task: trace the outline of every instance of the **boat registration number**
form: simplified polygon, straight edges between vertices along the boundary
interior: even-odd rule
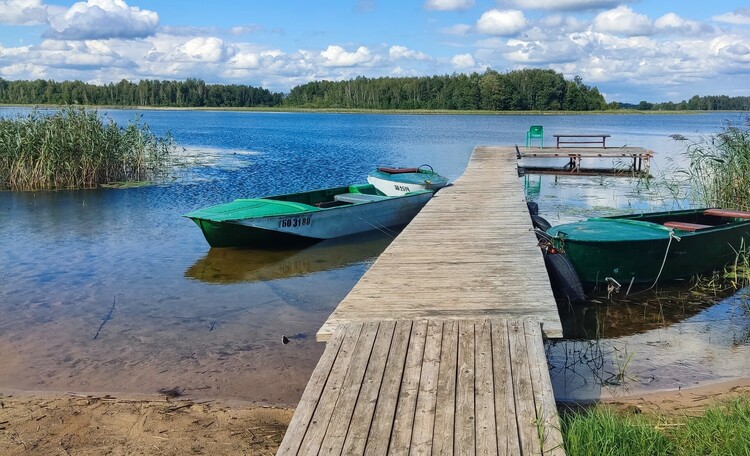
[[[293,228],[307,226],[311,226],[311,219],[310,215],[305,217],[301,217],[285,218],[281,219],[279,223],[281,228]]]

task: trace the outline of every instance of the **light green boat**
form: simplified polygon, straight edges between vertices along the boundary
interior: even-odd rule
[[[242,199],[197,210],[184,215],[197,223],[211,247],[248,247],[266,249],[276,249],[371,231],[403,226],[409,223],[434,194],[430,191],[422,190],[408,193],[403,196],[387,196],[368,183],[262,198]]]

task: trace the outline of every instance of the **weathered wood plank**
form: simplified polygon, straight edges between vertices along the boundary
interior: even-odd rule
[[[436,409],[434,424],[434,436],[432,454],[439,456],[449,456],[454,454],[453,447],[454,443],[455,397],[456,391],[458,340],[458,322],[452,321],[443,323],[443,341],[440,360]]]
[[[498,321],[492,325],[491,331],[492,343],[493,370],[498,450],[498,454],[502,456],[506,455],[511,456],[521,454],[516,412],[515,395],[511,369],[510,342],[507,321]]]
[[[476,454],[481,455],[497,455],[498,450],[494,384],[493,377],[493,357],[491,332],[493,323],[489,320],[484,320],[475,325],[475,345],[476,372],[475,391],[476,427]],[[501,320],[502,325],[506,323]],[[497,320],[494,324],[498,324]]]
[[[410,454],[423,456],[431,454],[436,409],[438,381],[442,343],[443,321],[428,321],[426,342],[418,396],[413,429]]]
[[[401,384],[388,455],[408,455],[411,441],[417,400],[427,334],[427,320],[413,322],[404,372]]]
[[[565,454],[559,419],[546,360],[541,329],[539,322],[533,319],[525,319],[523,322],[526,340],[532,382],[537,413],[537,420],[541,428],[542,450],[545,455],[565,456]]]
[[[457,372],[455,433],[454,454],[459,455],[471,456],[475,454],[475,440],[476,436],[475,423],[475,391],[474,387],[475,379],[475,327],[473,321],[459,321],[459,337],[457,362],[458,368]]]
[[[378,322],[366,322],[363,327],[355,348],[341,388],[341,392],[336,403],[321,446],[321,453],[328,455],[341,454],[344,442],[358,396],[363,383],[363,379],[372,351],[378,328]]]
[[[511,371],[516,409],[516,419],[518,427],[521,453],[525,455],[536,455],[541,454],[541,446],[538,433],[536,407],[530,373],[530,361],[528,357],[525,337],[522,320],[510,319],[508,323],[508,330],[510,350]]]
[[[347,455],[360,455],[364,452],[379,395],[385,369],[394,335],[395,321],[380,322],[374,345],[360,391],[345,441],[342,454]]]
[[[296,455],[307,431],[314,412],[318,404],[334,363],[346,334],[346,328],[342,327],[339,331],[334,332],[314,370],[308,382],[279,448],[277,455]]]
[[[397,323],[387,361],[378,401],[376,405],[375,412],[365,450],[365,455],[383,455],[387,453],[394,422],[394,418],[398,401],[398,393],[401,384],[412,326],[412,321],[399,321]]]

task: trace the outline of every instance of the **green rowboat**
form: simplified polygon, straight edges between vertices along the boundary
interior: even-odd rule
[[[407,225],[433,195],[432,191],[423,190],[393,197],[387,196],[368,183],[261,198],[243,199],[197,210],[184,215],[197,223],[211,247],[248,247],[266,249],[275,249],[307,244],[326,239],[331,239],[371,231]]]
[[[603,283],[608,276],[622,284],[643,283],[682,278],[719,269],[735,260],[744,240],[750,240],[750,213],[718,209],[693,209],[687,210],[598,218],[551,227],[547,232],[552,238],[554,247],[563,252],[573,265],[582,282],[590,284]]]
[[[430,165],[422,165],[417,168],[402,168],[380,167],[374,171],[369,173],[367,180],[380,191],[389,196],[398,196],[419,190],[427,190],[436,191],[444,187],[448,184],[448,179],[440,174],[436,173]]]

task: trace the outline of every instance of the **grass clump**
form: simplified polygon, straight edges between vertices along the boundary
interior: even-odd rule
[[[75,188],[90,188],[113,182],[153,181],[166,177],[172,169],[172,156],[175,149],[171,137],[161,138],[154,135],[146,125],[141,124],[137,118],[124,127],[120,127],[111,119],[105,122],[95,111],[87,111],[82,108],[68,107],[49,114],[34,110],[29,115],[12,118],[0,118],[0,190],[45,190]]]
[[[566,453],[570,456],[637,456],[641,455],[698,456],[711,455],[734,456],[750,456],[750,396],[743,396],[708,408],[698,417],[653,415],[619,411],[603,404],[582,412],[571,412],[562,415],[562,428]]]

